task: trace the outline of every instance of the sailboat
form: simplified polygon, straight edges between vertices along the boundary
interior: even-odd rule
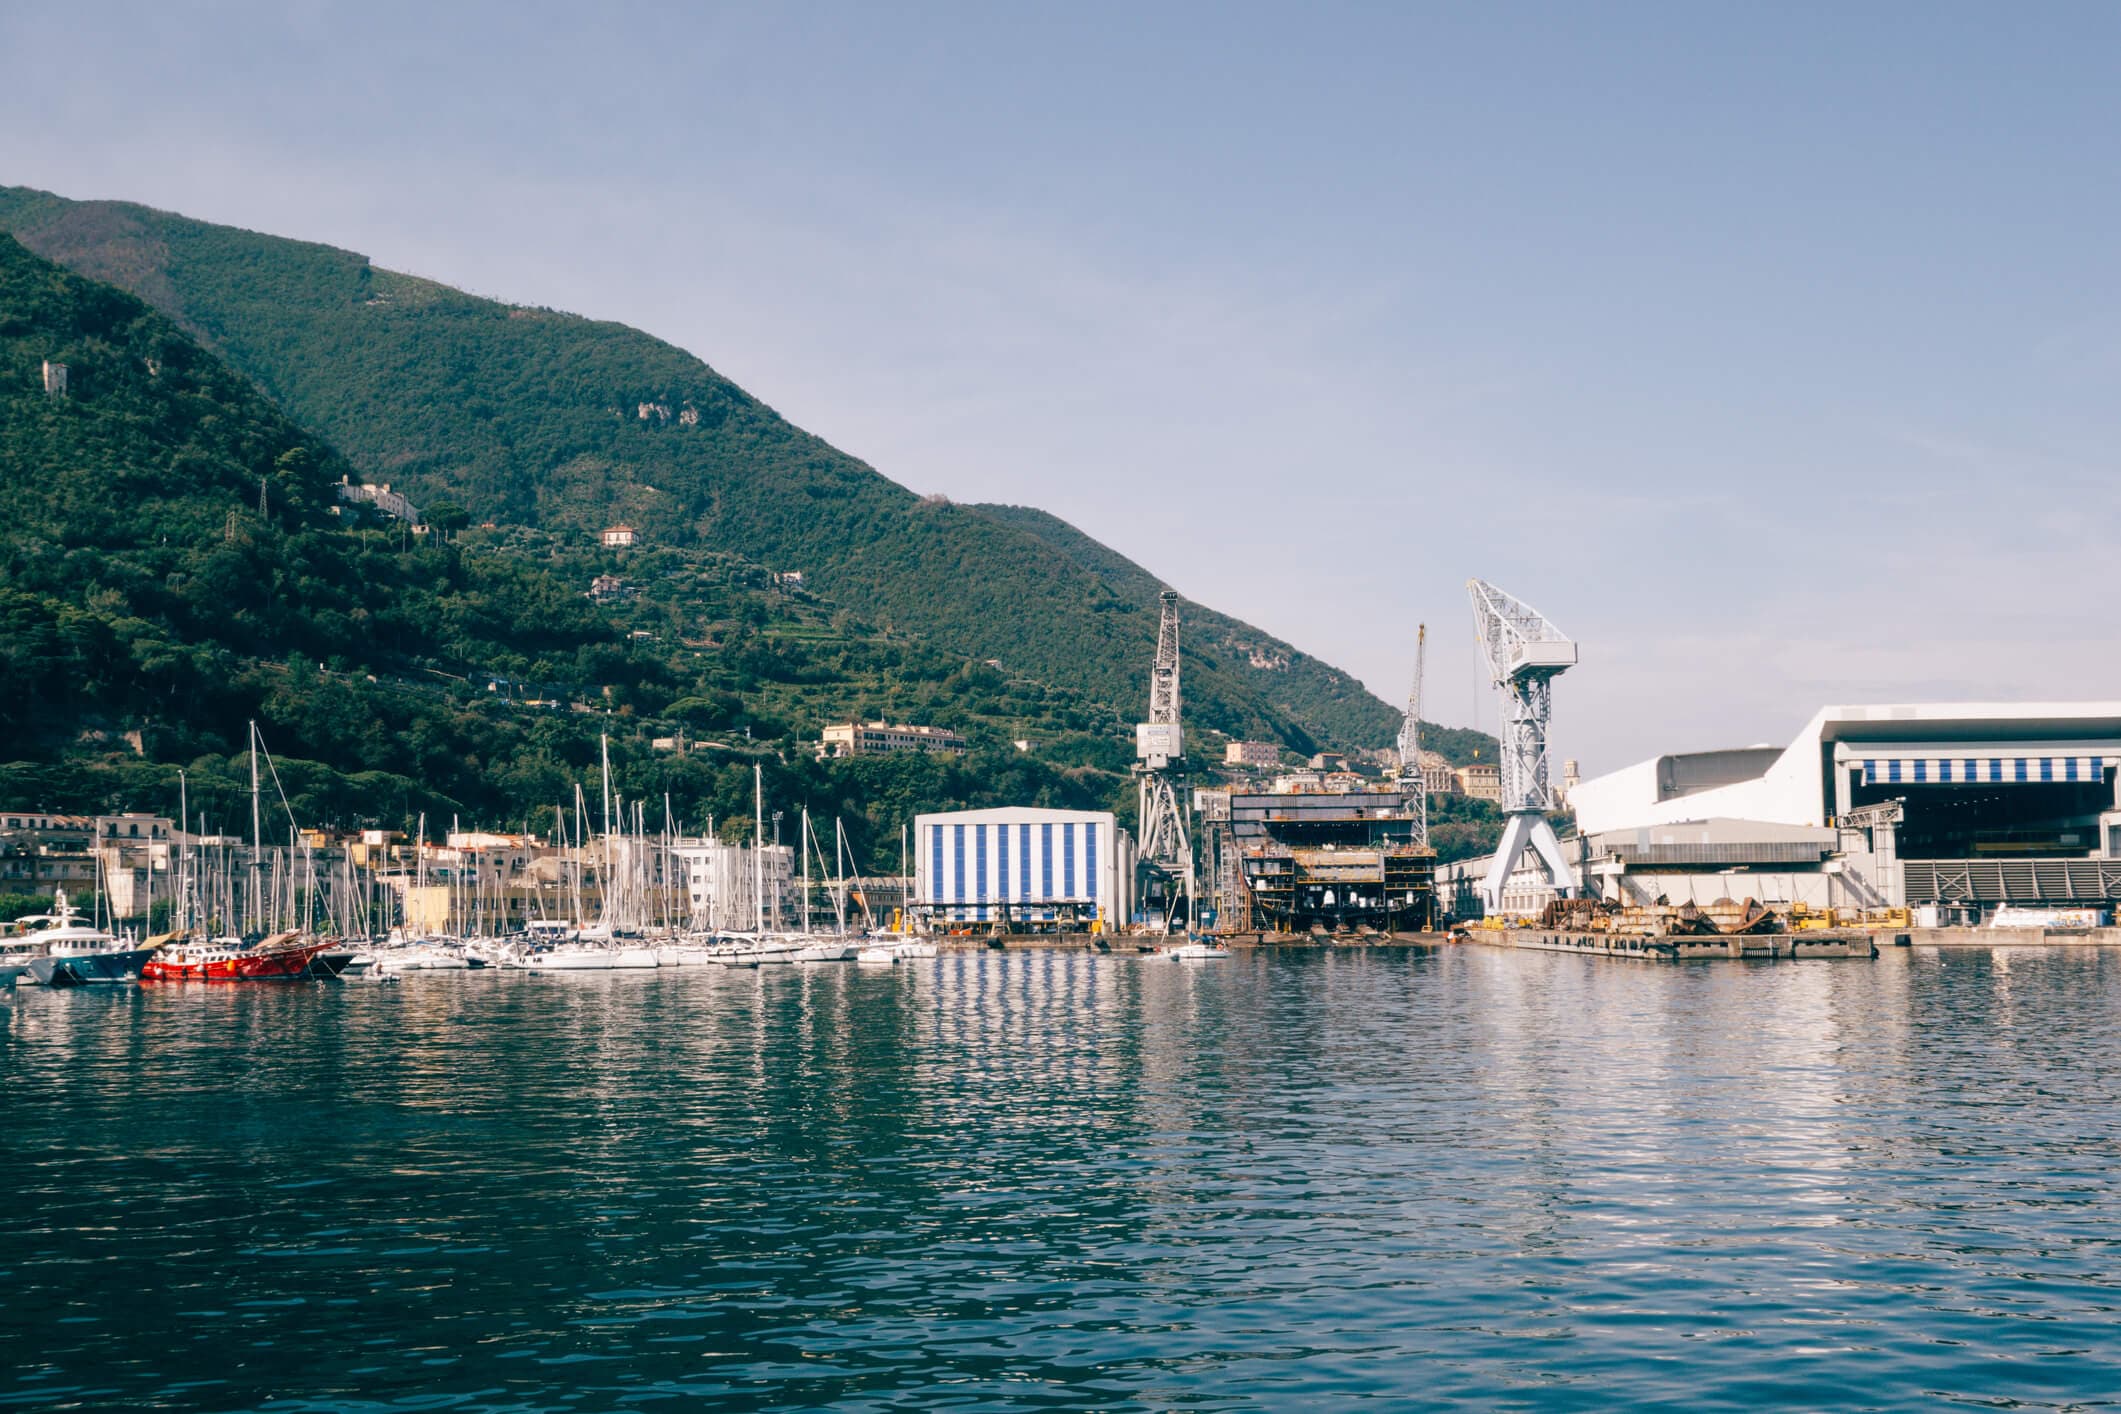
[[[717,960],[727,966],[750,967],[791,963],[798,944],[787,938],[774,936],[767,931],[765,894],[763,786],[762,766],[754,764],[755,807],[753,855],[754,891],[754,930],[749,934],[733,933],[713,951]]]
[[[620,935],[625,913],[628,888],[618,877],[609,768],[608,735],[601,737],[601,762],[604,822],[603,853],[600,869],[602,916],[597,924],[579,930],[572,940],[530,952],[522,959],[526,970],[544,972],[575,971],[644,970],[660,967],[656,948],[625,943]]]
[[[807,807],[802,816],[803,876],[803,937],[793,956],[796,963],[824,963],[849,961],[855,957],[858,948],[846,938],[844,903],[836,898],[836,910],[838,914],[838,936],[824,935],[813,932],[810,925],[810,906],[809,847],[814,838]]]

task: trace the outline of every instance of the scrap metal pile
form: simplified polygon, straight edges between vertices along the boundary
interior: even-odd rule
[[[1690,902],[1674,906],[1661,897],[1651,904],[1621,904],[1599,899],[1557,899],[1546,905],[1537,925],[1546,930],[1598,932],[1636,936],[1728,936],[1788,932],[1789,921],[1781,913],[1749,898],[1741,902],[1724,897],[1704,907]]]

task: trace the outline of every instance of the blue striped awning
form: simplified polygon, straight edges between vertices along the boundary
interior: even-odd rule
[[[1923,784],[1992,784],[2075,782],[2101,783],[2107,766],[2121,764],[2104,757],[2036,757],[2015,756],[1963,758],[1869,758],[1861,761],[1864,785]]]

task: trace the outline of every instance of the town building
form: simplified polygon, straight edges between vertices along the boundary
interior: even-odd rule
[[[618,602],[631,598],[633,591],[625,580],[610,574],[598,574],[592,581],[587,597],[600,604]]]
[[[1440,753],[1424,750],[1419,755],[1420,768],[1427,795],[1452,795],[1462,793],[1458,775],[1454,769]]]
[[[67,397],[68,389],[69,367],[63,363],[45,360],[42,367],[43,381],[43,390],[49,397]]]
[[[393,489],[390,483],[373,484],[352,482],[349,477],[342,477],[336,491],[339,502],[369,505],[383,513],[405,522],[412,527],[424,529],[421,512],[408,498]]]
[[[884,721],[831,724],[823,729],[817,753],[820,759],[904,751],[920,751],[961,754],[969,750],[965,739],[955,731],[939,727],[892,724]]]
[[[1501,798],[1499,768],[1494,762],[1476,762],[1455,770],[1459,792],[1469,797],[1499,803]]]
[[[1020,807],[924,814],[914,822],[915,876],[912,911],[916,920],[936,929],[980,923],[1005,929],[1110,930],[1123,924],[1130,915],[1133,875],[1132,844],[1111,813]]]
[[[714,838],[686,838],[678,838],[671,846],[673,880],[680,885],[693,927],[737,931],[752,930],[762,910],[770,927],[795,925],[801,901],[793,896],[795,846],[766,844],[754,864],[754,850],[750,845],[727,843]],[[763,911],[758,904],[760,881],[765,887]]]
[[[1245,767],[1271,767],[1278,763],[1281,749],[1279,743],[1272,742],[1231,740],[1226,744],[1224,764]]]
[[[1319,752],[1310,757],[1308,764],[1312,770],[1323,772],[1339,772],[1348,770],[1348,762],[1345,754],[1334,752]]]
[[[627,548],[636,544],[637,532],[633,527],[626,525],[615,525],[604,529],[600,535],[601,544],[605,548]]]

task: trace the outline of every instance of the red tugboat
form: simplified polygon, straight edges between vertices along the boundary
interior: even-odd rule
[[[157,951],[141,966],[140,980],[288,980],[331,975],[324,967],[311,965],[315,959],[333,945],[327,941],[302,941],[297,933],[274,934],[251,948],[233,940],[171,945]]]

